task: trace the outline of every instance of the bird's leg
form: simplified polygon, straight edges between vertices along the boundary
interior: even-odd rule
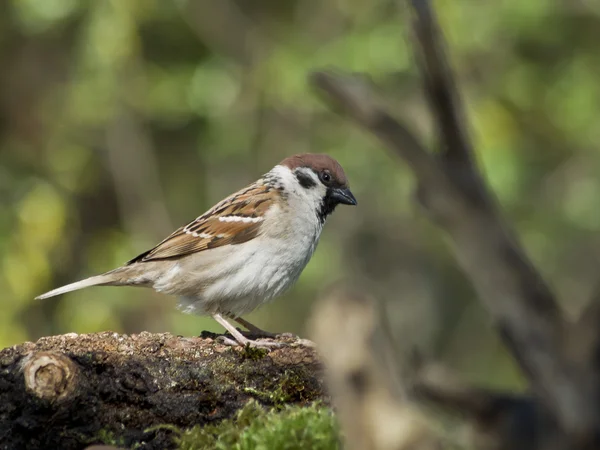
[[[248,345],[252,347],[261,347],[266,348],[281,347],[282,344],[275,342],[268,342],[260,340],[251,340],[242,335],[242,333],[233,326],[224,318],[218,313],[211,316],[228,331],[233,336],[238,345],[244,346]],[[230,340],[225,340],[225,343],[230,344],[233,342]]]
[[[258,336],[273,338],[279,335],[278,333],[274,333],[266,331],[256,326],[251,323],[240,317],[236,317],[232,315],[227,315],[232,319],[247,329],[251,333]]]

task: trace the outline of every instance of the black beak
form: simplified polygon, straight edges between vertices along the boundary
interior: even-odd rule
[[[357,201],[352,193],[349,188],[336,188],[331,191],[331,198],[335,200],[337,203],[349,205],[357,205]]]

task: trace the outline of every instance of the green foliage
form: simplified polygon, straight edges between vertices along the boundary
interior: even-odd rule
[[[337,423],[334,415],[330,409],[316,404],[306,407],[288,406],[281,410],[266,411],[252,400],[239,412],[234,420],[225,420],[216,425],[198,426],[188,430],[182,431],[176,439],[179,450],[303,450],[307,449],[316,450],[334,450],[339,448]]]

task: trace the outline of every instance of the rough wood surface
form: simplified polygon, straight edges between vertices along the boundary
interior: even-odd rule
[[[168,430],[146,431],[150,427],[162,424],[173,424],[180,427],[209,423],[231,417],[252,397],[266,406],[296,403],[303,404],[319,399],[327,401],[323,394],[322,371],[314,349],[295,342],[293,338],[280,338],[289,345],[267,353],[260,350],[228,347],[215,341],[213,335],[187,338],[164,334],[143,333],[129,336],[110,332],[83,335],[71,334],[43,338],[35,343],[30,342],[0,350],[0,449],[81,449],[100,441],[101,435],[112,435],[127,446],[142,442],[145,449],[166,449],[172,447],[171,434]]]

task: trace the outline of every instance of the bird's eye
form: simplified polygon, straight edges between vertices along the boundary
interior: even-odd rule
[[[332,179],[331,174],[327,171],[323,171],[320,175],[321,180],[324,184],[328,184],[330,183]]]

